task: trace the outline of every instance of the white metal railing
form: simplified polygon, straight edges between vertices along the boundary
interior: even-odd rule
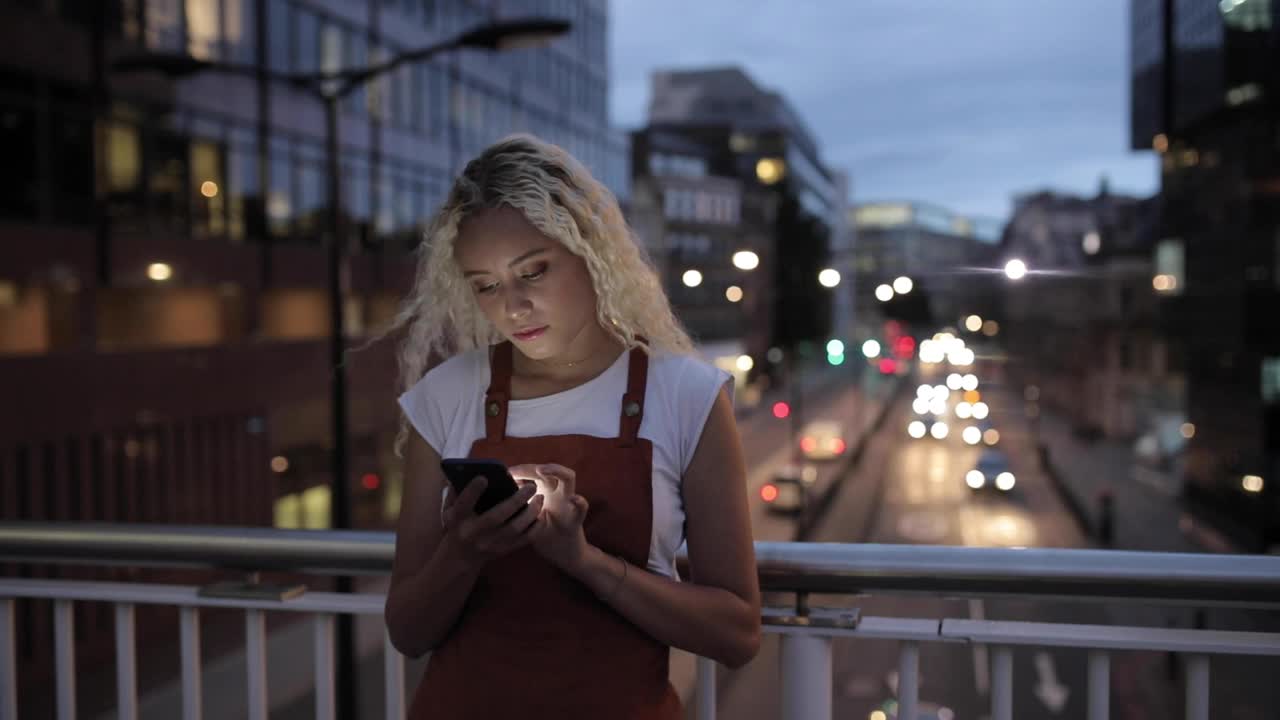
[[[1198,720],[1209,718],[1210,654],[1280,656],[1280,633],[1263,633],[940,618],[856,617],[856,611],[807,608],[808,593],[918,593],[974,597],[1007,596],[1280,608],[1280,557],[1164,554],[1107,551],[1021,550],[757,542],[756,551],[764,590],[797,592],[796,607],[766,609],[765,631],[781,635],[781,706],[787,718],[832,717],[832,641],[837,638],[898,640],[897,718],[913,718],[918,704],[920,643],[969,643],[989,648],[991,719],[1006,720],[1012,716],[1014,646],[1088,648],[1088,720],[1108,719],[1111,652],[1133,650],[1162,650],[1187,656],[1186,718]],[[75,718],[74,602],[109,602],[115,609],[118,713],[123,720],[138,717],[134,612],[139,604],[178,606],[183,718],[201,718],[200,615],[201,608],[237,608],[244,611],[247,698],[250,718],[267,720],[268,702],[265,614],[271,611],[312,615],[312,663],[317,718],[335,717],[335,618],[341,614],[381,616],[383,594],[310,592],[288,600],[209,597],[194,586],[0,578],[0,720],[16,720],[18,703],[14,605],[19,597],[53,602],[57,717]],[[376,574],[389,572],[393,540],[389,533],[291,532],[244,528],[181,528],[130,526],[82,526],[0,523],[0,561],[250,568]],[[405,707],[404,661],[384,633],[386,718],[403,718]],[[702,657],[696,663],[696,716],[702,720],[716,717],[715,663]]]

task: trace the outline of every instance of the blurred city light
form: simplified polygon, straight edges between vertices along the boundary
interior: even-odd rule
[[[378,489],[380,485],[380,478],[377,474],[371,473],[365,473],[361,479],[361,484],[364,489],[372,491]]]
[[[773,404],[772,410],[774,417],[780,419],[786,419],[790,414],[790,408],[788,403],[780,401]]]
[[[982,398],[981,393],[976,390],[966,390],[963,395],[964,401],[972,405],[979,403]]]
[[[826,268],[821,271],[818,276],[819,281],[824,287],[833,288],[839,285],[841,278],[840,274],[837,270],[830,268]]]
[[[875,295],[878,300],[882,302],[886,302],[892,299],[894,295],[894,291],[892,287],[886,284],[880,284],[875,291]]]
[[[1000,437],[999,433],[995,428],[990,428],[983,433],[983,441],[986,445],[991,446],[998,444]]]
[[[968,331],[976,333],[982,329],[983,323],[983,319],[977,315],[969,315],[965,320],[965,326]]]
[[[784,357],[783,351],[777,347],[772,347],[766,352],[766,357],[769,362],[775,364],[781,363]]]
[[[734,266],[742,270],[752,270],[758,267],[759,263],[759,257],[755,252],[747,250],[735,252],[732,259]]]
[[[920,384],[917,389],[917,398],[923,399],[927,401],[932,399],[933,395],[933,386],[928,384]]]
[[[972,405],[967,402],[961,402],[956,405],[954,412],[956,416],[961,419],[970,419],[972,416]]]
[[[962,433],[962,438],[965,443],[971,445],[976,445],[980,443],[982,439],[982,432],[977,426],[967,426]]]
[[[1184,439],[1191,439],[1195,436],[1196,429],[1194,424],[1187,422],[1189,423],[1183,423],[1180,428],[1180,433]]]
[[[166,263],[157,263],[148,264],[147,275],[152,281],[162,282],[168,280],[172,277],[172,269],[170,265]]]
[[[844,355],[841,353],[829,353],[827,359],[828,363],[833,366],[838,366],[843,364],[845,359]]]
[[[754,368],[754,360],[750,355],[742,354],[736,359],[736,366],[740,371],[747,372]]]
[[[971,489],[981,489],[985,484],[985,477],[983,473],[976,469],[974,469],[967,472],[965,477],[966,483]]]
[[[976,359],[976,355],[971,349],[965,348],[960,348],[947,353],[947,359],[952,365],[960,367],[967,367],[973,364]]]
[[[761,499],[766,502],[771,503],[775,501],[779,494],[778,488],[773,483],[767,483],[761,487],[760,492]]]
[[[932,398],[945,400],[950,397],[950,390],[943,384],[933,386]]]
[[[826,346],[826,350],[829,355],[842,355],[845,351],[844,343],[838,339],[830,339]]]
[[[989,414],[989,408],[987,404],[983,402],[978,402],[972,406],[972,413],[974,418],[980,420],[987,418]]]
[[[997,488],[1003,491],[1011,490],[1015,484],[1015,476],[1011,473],[1007,471],[998,474],[995,481]]]
[[[862,351],[865,357],[869,358],[875,358],[879,356],[881,351],[881,347],[879,342],[873,339],[871,339],[864,342],[862,346]]]
[[[1019,280],[1026,276],[1027,272],[1027,267],[1024,261],[1017,259],[1012,259],[1007,262],[1004,270],[1007,277],[1012,280]]]
[[[205,181],[201,184],[200,191],[203,196],[207,198],[212,198],[216,196],[218,192],[218,187],[216,183],[212,181]]]
[[[882,358],[879,362],[879,369],[881,373],[886,375],[896,373],[898,366],[897,361],[891,358]]]
[[[913,282],[909,277],[901,276],[894,280],[892,288],[895,293],[904,295],[910,293],[914,286]]]
[[[783,178],[786,169],[785,162],[780,158],[761,158],[756,165],[756,173],[757,177],[763,184],[770,185],[775,184]]]
[[[741,288],[737,286],[731,286],[726,289],[725,296],[729,302],[736,303],[742,300],[743,292]]]
[[[988,337],[994,337],[999,331],[999,323],[993,320],[988,320],[984,322],[982,329],[983,334]]]
[[[976,391],[979,385],[979,381],[976,375],[970,373],[963,376],[961,380],[962,384],[962,388],[966,391]]]
[[[946,413],[948,409],[947,399],[940,397],[936,397],[929,402],[929,412],[935,415],[942,415]]]
[[[691,269],[686,271],[682,276],[682,280],[685,285],[690,288],[699,286],[702,283],[703,277],[700,271]]]
[[[878,709],[873,711],[868,715],[868,720],[888,720],[888,717],[884,711]]]
[[[270,462],[270,466],[273,472],[280,474],[285,473],[289,467],[288,459],[283,456],[279,455],[272,458]]]
[[[909,336],[900,336],[894,342],[894,355],[901,359],[909,359],[914,355],[915,349],[915,339]]]
[[[1253,493],[1259,493],[1263,490],[1264,484],[1263,478],[1257,475],[1245,475],[1242,479],[1242,486],[1244,490]]]
[[[1090,231],[1083,236],[1082,243],[1082,248],[1085,253],[1089,255],[1095,255],[1100,251],[1101,245],[1101,239],[1099,233],[1095,231]]]
[[[1152,146],[1155,151],[1159,153],[1165,153],[1168,149],[1168,137],[1162,133],[1154,136]]]
[[[1177,279],[1174,275],[1166,274],[1159,274],[1154,277],[1152,283],[1155,290],[1159,292],[1170,292],[1177,289]]]
[[[962,389],[963,379],[961,375],[957,373],[952,373],[948,375],[946,384],[949,389],[958,391]]]
[[[914,420],[908,424],[908,434],[912,437],[918,439],[923,438],[927,433],[927,429],[924,422],[918,420]]]
[[[930,434],[936,439],[941,440],[946,438],[949,433],[949,429],[946,423],[940,421],[933,423],[930,429]]]
[[[930,400],[920,397],[913,399],[912,408],[916,414],[923,415],[928,413],[930,408]]]

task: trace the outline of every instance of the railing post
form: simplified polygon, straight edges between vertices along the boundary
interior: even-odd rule
[[[832,673],[831,638],[790,632],[784,632],[781,641],[781,700],[782,716],[788,718],[802,718],[806,720],[829,720],[832,716]]]
[[[1191,655],[1187,658],[1186,697],[1186,720],[1208,720],[1209,716],[1210,686],[1210,668],[1208,655]]]
[[[897,717],[902,718],[916,718],[917,714],[919,679],[918,675],[919,655],[919,643],[912,641],[902,641],[900,651],[897,694],[899,703]]]
[[[1007,646],[998,646],[993,649],[992,656],[993,669],[991,703],[992,701],[992,720],[1012,720],[1012,697],[1013,693],[1012,680],[1013,669],[1012,658],[1012,649]]]
[[[0,720],[17,720],[16,644],[15,625],[15,599],[8,597],[0,598]]]
[[[324,613],[314,616],[314,674],[315,686],[316,720],[334,720],[336,715],[334,671],[334,641],[335,623],[333,614]]]
[[[1110,697],[1109,692],[1109,680],[1110,666],[1108,652],[1101,650],[1090,650],[1088,658],[1088,720],[1109,720]]]
[[[74,624],[73,603],[69,600],[54,600],[55,642],[55,665],[57,696],[57,720],[75,720],[77,716],[76,705],[76,686],[74,652]]]
[[[116,650],[117,672],[117,700],[119,720],[135,720],[138,716],[138,706],[136,672],[136,661],[135,620],[134,605],[130,603],[116,603],[115,608]]]
[[[181,607],[180,612],[180,638],[183,720],[202,720],[203,700],[202,685],[199,612],[197,607]]]
[[[717,691],[716,682],[716,661],[698,655],[696,662],[696,720],[714,720],[716,716]]]
[[[397,650],[391,641],[389,634],[384,627],[384,678],[386,718],[390,720],[405,720],[405,684],[404,680],[405,672],[404,656]]]
[[[246,634],[246,655],[248,695],[248,716],[250,720],[268,720],[268,710],[265,619],[264,610],[248,609],[245,614]]]

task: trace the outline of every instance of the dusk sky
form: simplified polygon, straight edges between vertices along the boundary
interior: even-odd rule
[[[611,4],[611,115],[614,125],[630,130],[645,124],[652,71],[740,65],[757,83],[784,94],[815,133],[827,164],[852,173],[854,201],[905,200],[931,202],[962,213],[1007,219],[1013,194],[1047,188],[1093,195],[1105,173],[1113,191],[1148,195],[1159,189],[1154,153],[1128,150],[1128,2],[1121,0],[942,0],[614,0]]]

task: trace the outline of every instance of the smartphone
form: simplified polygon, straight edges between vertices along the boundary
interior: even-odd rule
[[[476,514],[483,513],[510,497],[517,491],[517,484],[510,474],[505,464],[497,460],[485,459],[449,458],[441,460],[441,466],[455,493],[460,494],[475,477],[480,476],[486,478],[487,484],[475,507]]]

